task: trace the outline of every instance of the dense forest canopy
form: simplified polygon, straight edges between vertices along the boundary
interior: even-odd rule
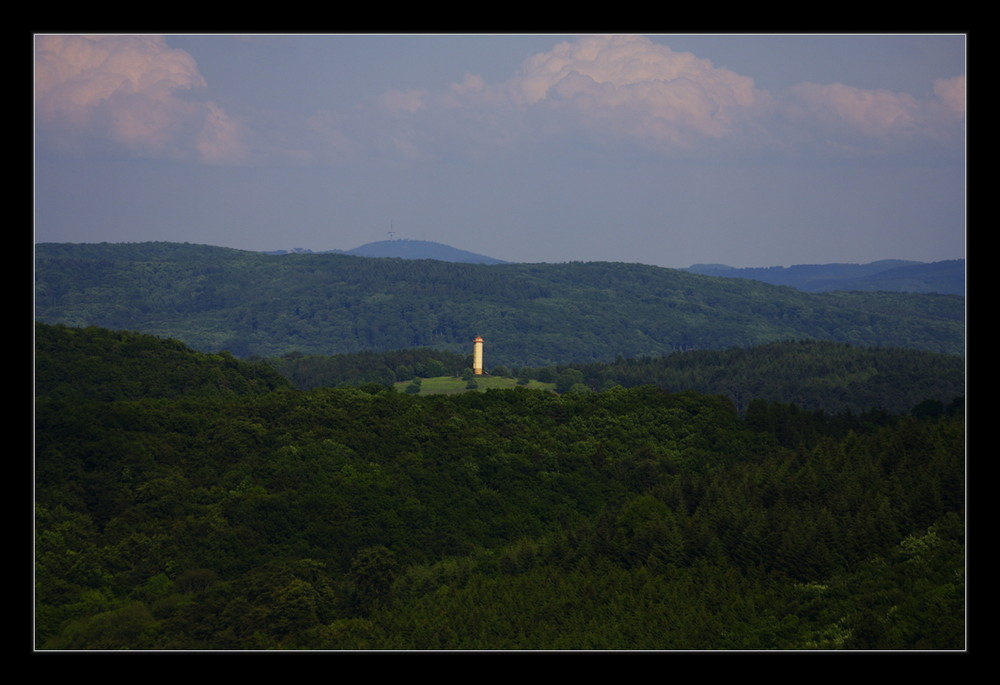
[[[289,382],[268,365],[238,361],[228,352],[208,355],[194,355],[189,347],[177,341],[129,331],[113,331],[96,327],[80,329],[60,325],[54,326],[35,323],[35,391],[40,396],[49,398],[113,400],[203,395],[262,393],[289,386]]]
[[[785,285],[809,292],[819,292],[843,290],[920,292],[965,295],[966,285],[965,259],[927,263],[898,260],[882,260],[865,264],[804,264],[785,267],[749,268],[735,268],[722,265],[694,265],[687,270],[706,275],[753,279],[779,285]]]
[[[959,649],[965,646],[964,527],[964,415],[960,401],[934,411],[816,414],[787,403],[755,398],[742,416],[726,396],[645,386],[559,394],[520,388],[435,397],[398,393],[383,385],[297,390],[266,366],[133,333],[39,325],[36,332],[36,646],[43,649]]]
[[[586,390],[601,390],[617,385],[628,387],[651,384],[672,391],[690,390],[727,396],[742,414],[752,399],[794,403],[805,410],[832,413],[861,412],[877,408],[898,414],[925,400],[946,404],[964,394],[965,366],[963,357],[912,349],[855,347],[844,343],[817,341],[788,341],[746,348],[676,352],[667,355],[582,364],[569,364],[544,367],[507,367],[497,364],[490,367],[491,374],[555,383],[561,391],[577,385]],[[287,355],[265,361],[301,389],[370,383],[388,384],[451,374],[457,376],[471,365],[471,357],[427,348],[380,353],[370,352],[340,355]]]
[[[167,243],[130,244],[41,244],[36,246],[36,319],[48,323],[133,330],[178,339],[205,353],[227,350],[237,357],[279,357],[286,354],[325,355],[428,347],[464,355],[476,334],[487,338],[490,364],[525,366],[611,361],[618,357],[658,356],[677,350],[745,347],[785,340],[813,339],[845,342],[861,346],[904,347],[960,355],[964,353],[964,298],[957,296],[878,292],[809,293],[749,280],[713,277],[639,264],[596,263],[480,265],[427,260],[381,259],[334,254],[271,255],[208,246]]]

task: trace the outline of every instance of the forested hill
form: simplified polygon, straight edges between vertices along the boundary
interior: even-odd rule
[[[956,354],[964,353],[964,299],[958,296],[848,292],[811,294],[754,281],[712,277],[639,264],[597,263],[475,265],[428,260],[380,259],[334,254],[271,255],[209,246],[167,243],[129,244],[41,244],[36,247],[36,319],[43,322],[133,330],[178,339],[201,351],[228,350],[237,356],[275,357],[291,352],[327,354],[429,347],[465,354],[476,334],[487,339],[487,363],[514,366],[599,361],[666,353],[681,349],[724,349],[792,339],[832,340],[867,346],[907,347]]]
[[[348,254],[366,257],[394,257],[408,259],[432,259],[450,262],[456,262],[480,264],[502,264],[502,260],[463,250],[439,243],[430,241],[399,239],[368,243],[344,252]]]
[[[777,285],[785,285],[809,292],[819,292],[839,290],[888,291],[952,294],[964,296],[966,275],[964,259],[928,263],[899,260],[882,260],[865,264],[806,264],[787,267],[745,268],[736,268],[723,265],[694,265],[686,269],[694,273],[734,278],[753,279]]]
[[[820,417],[784,404],[754,403],[742,418],[724,397],[646,387],[560,394],[521,388],[429,396],[410,395],[379,386],[311,390],[234,388],[232,382],[260,377],[259,369],[224,355],[205,355],[162,340],[89,328],[72,331],[41,326],[38,360],[46,371],[35,405],[34,645],[44,650],[528,650],[652,650],[867,649],[962,650],[965,646],[964,416],[960,413]],[[168,383],[129,387],[129,381],[176,373]]]
[[[96,327],[82,329],[35,323],[35,390],[38,396],[62,400],[124,400],[146,398],[169,398],[194,395],[199,396],[262,394],[278,389],[292,387],[290,383],[269,365],[238,360],[225,351],[219,354],[198,354],[178,341],[127,331],[113,331]]]
[[[669,391],[691,391],[728,397],[742,415],[754,399],[794,404],[805,410],[833,414],[851,412],[857,414],[874,409],[903,414],[922,404],[924,412],[940,411],[965,395],[965,369],[962,357],[912,349],[856,347],[843,343],[819,341],[786,341],[747,348],[677,352],[662,356],[531,368],[490,365],[490,374],[554,383],[557,391],[596,391],[616,386],[654,385]],[[372,383],[388,384],[445,375],[458,375],[471,364],[468,357],[435,350],[421,349],[379,353],[369,352],[340,355],[291,355],[267,361],[301,389]]]

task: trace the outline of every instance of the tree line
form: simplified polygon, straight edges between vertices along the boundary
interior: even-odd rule
[[[552,383],[558,392],[604,390],[616,386],[654,385],[670,391],[690,390],[727,396],[743,414],[753,399],[792,403],[805,410],[830,414],[861,413],[875,409],[896,413],[908,411],[927,399],[945,406],[964,395],[964,360],[957,356],[903,348],[869,348],[834,342],[801,340],[725,350],[699,350],[602,362],[565,364],[536,367],[496,364],[489,367],[491,375]],[[389,384],[445,375],[458,377],[471,368],[471,356],[424,348],[380,353],[366,352],[342,355],[303,355],[294,353],[261,361],[269,364],[300,389],[381,383]]]

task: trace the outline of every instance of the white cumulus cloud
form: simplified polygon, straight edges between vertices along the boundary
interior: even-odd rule
[[[948,109],[960,115],[964,115],[966,110],[966,79],[964,75],[946,79],[939,79],[934,82],[934,92]]]
[[[184,51],[170,48],[161,36],[115,36],[42,35],[35,38],[35,105],[39,136],[42,141],[60,147],[82,146],[86,140],[110,141],[133,152],[145,155],[181,158],[193,156],[207,163],[239,162],[247,155],[241,125],[214,103],[185,99],[181,92],[206,85],[194,59]]]
[[[618,134],[676,147],[688,147],[704,139],[719,139],[728,136],[759,102],[763,94],[756,90],[752,79],[713,65],[710,61],[657,44],[643,36],[586,36],[572,42],[560,43],[549,52],[536,55],[526,61],[519,74],[505,85],[513,101],[523,106],[552,108],[599,134]]]
[[[471,74],[442,92],[388,93],[382,102],[399,116],[413,115],[412,123],[433,126],[437,117],[452,140],[511,142],[524,135],[538,139],[579,133],[605,145],[626,139],[664,153],[727,145],[789,151],[798,146],[853,155],[927,141],[949,141],[960,135],[965,99],[965,77],[941,79],[933,84],[935,97],[921,98],[908,93],[860,88],[842,84],[802,83],[777,94],[756,87],[753,79],[687,52],[679,52],[643,36],[584,36],[528,58],[516,75],[504,82],[491,85]],[[425,148],[434,136],[425,136],[420,143]]]
[[[933,84],[936,97],[920,98],[905,92],[864,89],[838,83],[830,84],[800,83],[789,89],[781,98],[782,113],[799,129],[797,136],[804,141],[810,139],[853,154],[880,154],[892,150],[900,151],[914,145],[961,140],[964,130],[964,115],[965,77],[961,76],[949,79],[939,79]]]

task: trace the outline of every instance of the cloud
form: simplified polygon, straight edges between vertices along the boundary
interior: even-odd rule
[[[541,155],[560,150],[582,155],[594,150],[630,150],[670,157],[767,151],[796,155],[819,152],[841,156],[867,156],[912,150],[926,144],[954,145],[964,135],[965,77],[961,76],[934,80],[932,95],[865,89],[843,84],[802,83],[777,93],[758,88],[753,79],[688,52],[679,52],[643,36],[584,36],[528,57],[510,78],[491,83],[471,73],[439,90],[405,89],[386,91],[375,109],[345,106],[339,100],[308,116],[290,115],[279,108],[254,111],[252,128],[205,95],[208,85],[191,54],[168,46],[161,36],[45,36],[36,37],[36,138],[41,148],[71,150],[113,149],[147,157],[194,160],[208,164],[241,163],[253,157],[297,163],[341,163],[381,151],[396,158],[429,160],[454,155],[483,158],[529,151]]]
[[[414,112],[426,108],[428,92],[421,90],[399,91],[393,90],[385,93],[382,97],[382,105],[391,111]]]
[[[949,110],[960,116],[964,116],[966,109],[966,79],[964,75],[948,79],[939,79],[934,82],[934,93],[941,101],[944,106]]]
[[[610,136],[627,138],[657,145],[666,150],[689,148],[704,140],[719,140],[732,134],[767,95],[755,89],[753,79],[713,65],[710,61],[657,44],[642,36],[586,36],[575,41],[560,43],[549,52],[538,54],[525,61],[519,74],[500,87],[511,104],[522,109],[543,110],[598,137]],[[497,99],[496,94],[481,86],[467,91]]]
[[[908,93],[866,89],[840,84],[801,83],[779,94],[756,88],[754,80],[687,52],[678,52],[642,36],[588,36],[557,44],[552,50],[529,57],[515,77],[493,86],[471,74],[438,94],[414,91],[388,93],[382,102],[397,115],[432,127],[437,120],[453,141],[510,143],[524,136],[534,141],[578,134],[604,146],[626,140],[662,154],[728,148],[787,151],[797,148],[853,155],[896,149],[924,142],[952,141],[963,132],[965,77],[938,80],[934,84],[935,97],[922,99]]]
[[[441,92],[413,91],[390,91],[381,100],[384,110],[395,117],[394,147],[410,157],[445,154],[445,150],[457,145],[466,156],[488,154],[525,145],[538,150],[564,144],[574,150],[583,144],[604,148],[622,143],[669,152],[692,150],[705,141],[718,141],[736,134],[751,118],[751,112],[767,103],[767,94],[755,89],[752,79],[712,65],[710,61],[657,44],[642,36],[586,36],[574,41],[558,43],[551,51],[530,56],[512,78],[494,85],[471,73]]]
[[[240,124],[216,104],[182,97],[182,92],[207,86],[193,58],[185,51],[169,48],[161,36],[93,36],[47,35],[36,37],[35,64],[35,98],[37,129],[40,142],[62,149],[82,148],[97,142],[110,142],[131,152],[147,156],[174,158],[193,158],[212,164],[239,162],[246,158],[245,134]]]
[[[508,85],[523,101],[530,104],[551,103],[575,112],[585,118],[594,118],[613,125],[621,114],[626,121],[634,121],[637,114],[650,125],[646,135],[681,143],[695,137],[719,138],[728,134],[743,112],[754,106],[757,95],[752,79],[712,65],[711,61],[686,53],[677,52],[639,36],[589,36],[572,43],[561,43],[550,52],[534,56],[525,63],[521,75]]]
[[[868,90],[837,83],[825,85],[810,83],[797,84],[788,90],[783,101],[783,112],[789,119],[814,133],[818,139],[833,142],[857,149],[865,148],[878,152],[916,143],[953,140],[962,134],[964,120],[964,76],[951,79],[940,79],[934,83],[936,98],[919,99],[910,94],[883,90]]]

